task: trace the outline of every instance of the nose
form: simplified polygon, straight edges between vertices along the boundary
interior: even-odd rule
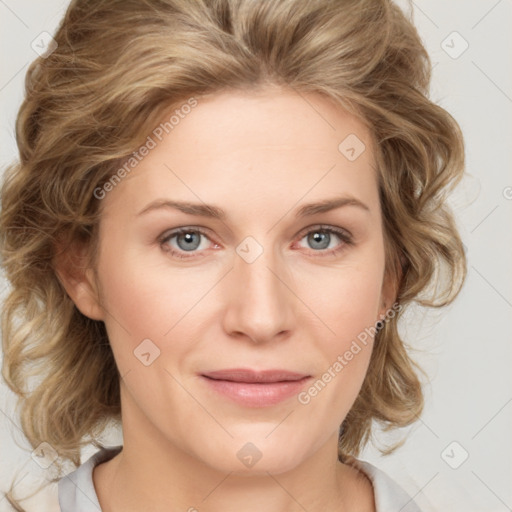
[[[256,248],[253,243],[249,248],[254,254],[244,254],[243,250],[235,253],[232,271],[224,285],[227,298],[223,320],[225,332],[234,337],[251,340],[255,343],[267,343],[277,339],[283,339],[289,336],[297,322],[296,309],[298,300],[291,285],[292,277],[285,261],[271,250],[266,248],[253,260],[255,250],[262,251]]]

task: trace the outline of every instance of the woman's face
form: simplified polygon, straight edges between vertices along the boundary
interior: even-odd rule
[[[197,99],[196,107],[186,108],[168,131],[155,128],[139,161],[101,200],[100,249],[97,271],[104,320],[121,377],[124,436],[162,447],[172,446],[207,465],[227,471],[287,471],[336,439],[339,427],[357,397],[368,366],[373,341],[367,330],[385,313],[384,250],[377,182],[369,133],[363,124],[322,97],[268,88],[257,92],[230,92]],[[288,371],[294,375],[265,375],[266,383],[240,383],[251,378],[245,373],[212,374],[232,369]],[[334,208],[304,206],[349,198]],[[166,207],[165,202],[187,203],[186,208]]]

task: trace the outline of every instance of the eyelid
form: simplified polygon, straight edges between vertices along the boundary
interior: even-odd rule
[[[326,232],[333,233],[341,240],[341,244],[335,248],[318,251],[311,249],[308,251],[307,255],[317,258],[336,256],[341,253],[349,247],[355,245],[354,237],[347,229],[335,226],[323,224],[314,224],[303,229],[296,236],[300,241],[303,237],[312,232],[318,231],[319,232]]]
[[[301,238],[312,231],[327,231],[333,232],[339,236],[343,236],[344,238],[352,240],[353,238],[351,232],[344,228],[334,226],[326,224],[314,224],[304,228],[295,236]]]
[[[160,246],[163,246],[165,242],[170,240],[177,235],[184,233],[191,232],[195,232],[199,233],[209,240],[213,243],[216,243],[211,237],[206,229],[198,226],[185,226],[166,231],[162,235],[158,237],[158,242]],[[182,256],[187,253],[184,251],[178,251],[172,248],[164,249],[164,251],[169,253],[174,256],[176,256],[180,259],[185,259],[189,258],[196,257],[202,253],[200,252],[192,252],[192,256]]]
[[[310,232],[319,231],[334,233],[342,242],[340,247],[332,249],[318,251],[310,250],[311,253],[319,257],[333,255],[343,250],[345,246],[354,244],[353,235],[347,229],[335,226],[323,224],[314,224],[304,228],[296,234],[294,238],[300,240]],[[177,228],[164,232],[158,239],[158,243],[162,246],[167,241],[182,233],[192,232],[196,232],[204,236],[213,243],[217,243],[210,236],[208,230],[202,227],[190,225]],[[180,251],[170,248],[164,250],[179,259],[195,258],[204,256],[204,251],[197,252],[191,251],[191,256],[184,256],[185,251]]]
[[[184,226],[164,231],[158,238],[159,243],[160,242],[167,239],[179,234],[186,232],[198,232],[210,239],[209,233],[207,229],[199,226],[189,225]]]

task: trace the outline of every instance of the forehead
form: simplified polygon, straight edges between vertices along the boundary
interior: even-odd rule
[[[299,152],[303,149],[321,151],[337,154],[339,142],[347,135],[352,134],[368,141],[370,135],[363,122],[347,112],[328,98],[318,93],[298,93],[291,89],[283,89],[275,87],[268,87],[255,90],[237,90],[219,93],[199,98],[197,106],[176,125],[169,134],[169,143],[177,149],[183,141],[189,142],[193,141],[198,145],[195,154],[181,155],[199,159],[203,153],[224,155],[227,148],[238,153],[257,146],[270,149]],[[169,112],[162,114],[162,124],[169,119]]]
[[[268,88],[256,91],[231,91],[198,98],[196,106],[180,116],[174,115],[173,124],[169,122],[175,110],[163,112],[160,123],[149,135],[152,147],[106,199],[111,202],[122,195],[134,209],[141,209],[149,199],[168,197],[196,201],[203,198],[209,202],[242,204],[241,198],[254,206],[257,199],[261,200],[259,207],[265,207],[273,204],[295,203],[306,194],[308,200],[344,192],[365,197],[367,202],[376,200],[376,185],[371,135],[364,123],[318,93],[300,94],[292,90]]]

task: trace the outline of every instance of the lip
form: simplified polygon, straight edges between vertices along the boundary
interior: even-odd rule
[[[209,388],[243,406],[250,407],[265,407],[277,404],[299,393],[311,376],[304,374],[281,369],[275,369],[259,371],[248,369],[228,369],[208,372],[200,375]]]

